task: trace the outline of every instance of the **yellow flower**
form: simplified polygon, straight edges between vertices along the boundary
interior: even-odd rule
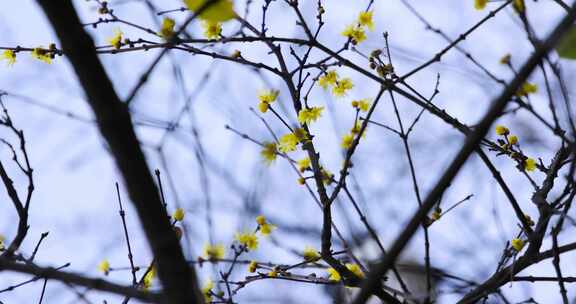
[[[5,50],[0,58],[1,59],[7,60],[7,66],[12,66],[16,61],[16,53],[12,50]]]
[[[514,0],[513,5],[514,9],[518,12],[523,12],[525,8],[524,0]]]
[[[256,261],[251,261],[248,266],[248,270],[251,274],[252,273],[256,272],[258,265]]]
[[[527,158],[525,162],[525,170],[528,171],[534,171],[536,168],[536,161],[534,159],[530,158]]]
[[[352,101],[352,106],[363,112],[367,112],[370,109],[371,103],[368,99],[359,99],[361,100],[356,100]]]
[[[233,2],[230,0],[220,0],[210,5],[210,6],[203,10],[199,17],[204,20],[208,21],[217,22],[222,22],[227,21],[233,19],[236,15],[233,8]],[[188,9],[195,12],[204,6],[204,3],[209,0],[183,0]]]
[[[260,215],[256,217],[256,221],[258,225],[262,225],[266,224],[266,218],[262,215]]]
[[[110,270],[110,265],[108,260],[106,259],[105,259],[101,261],[98,266],[98,270],[102,272],[106,275],[108,275]]]
[[[320,117],[324,107],[310,107],[312,108],[301,109],[298,115],[298,120],[301,124],[305,124],[309,125],[313,122],[314,122]]]
[[[324,184],[328,185],[331,183],[334,176],[332,173],[325,169],[326,168],[321,167],[321,171],[322,177]]]
[[[246,247],[246,248],[250,250],[254,250],[257,249],[258,243],[258,239],[255,233],[245,232],[243,233],[237,233],[235,236],[236,240],[242,245]]]
[[[324,89],[327,89],[329,85],[330,86],[335,85],[338,80],[338,76],[336,72],[332,70],[333,71],[328,71],[325,75],[321,76],[318,80],[318,84]]]
[[[350,263],[346,263],[348,264],[345,264],[346,268],[356,275],[357,276],[361,278],[365,277],[364,276],[364,274],[360,268],[357,264]]]
[[[182,221],[184,218],[185,214],[183,209],[181,208],[177,208],[174,212],[172,216],[176,221]]]
[[[354,124],[356,125],[351,129],[351,134],[357,135],[358,133],[359,135],[362,125],[362,123],[358,121]],[[362,133],[362,138],[365,138],[367,131],[367,126],[364,130],[363,135]]]
[[[356,44],[360,43],[366,39],[366,35],[364,30],[362,27],[355,25],[348,25],[341,34],[342,35],[350,39],[351,39],[352,43]]]
[[[516,93],[516,96],[520,97],[524,96],[528,96],[529,94],[533,94],[537,92],[538,90],[538,88],[536,84],[525,82],[521,87]]]
[[[375,30],[374,29],[373,15],[373,11],[369,11],[367,12],[361,12],[358,17],[358,23],[363,26],[365,26],[371,31]]]
[[[275,268],[267,274],[269,275],[267,276],[272,277],[277,277],[278,273],[277,269]]]
[[[256,221],[259,226],[261,234],[264,235],[269,235],[272,231],[272,230],[276,228],[276,226],[269,223],[268,223],[266,219],[263,215],[260,215],[256,217]]]
[[[38,48],[34,48],[31,54],[33,58],[37,59],[44,62],[48,64],[51,64],[51,57],[49,51],[41,47],[36,47]]]
[[[258,108],[261,113],[265,113],[267,112],[269,108],[269,104],[264,102],[259,102],[258,107]]]
[[[209,279],[205,284],[202,289],[202,292],[204,296],[204,302],[206,303],[210,303],[212,300],[211,290],[212,290],[214,286],[213,281]]]
[[[344,96],[348,90],[352,89],[354,85],[353,84],[350,78],[345,78],[336,82],[338,83],[333,87],[332,92],[335,96],[340,97]]]
[[[474,5],[474,6],[476,10],[481,10],[485,8],[488,1],[489,0],[475,0]]]
[[[303,172],[310,167],[311,163],[311,161],[309,157],[305,157],[297,162],[299,171],[302,172]]]
[[[499,135],[505,135],[509,134],[509,129],[506,127],[502,125],[496,125],[495,130],[496,134]]]
[[[344,135],[342,139],[341,146],[344,149],[348,149],[351,147],[354,140],[354,135],[353,133],[349,133],[345,135]]]
[[[270,89],[268,90],[263,90],[259,93],[258,97],[260,101],[261,102],[269,104],[274,102],[277,98],[279,94],[279,91],[277,90]]]
[[[208,21],[204,21],[203,24],[204,32],[204,36],[208,39],[219,39],[222,31],[222,27],[220,22]]]
[[[522,239],[516,238],[515,238],[511,240],[511,245],[517,252],[521,251],[525,244],[525,243]]]
[[[328,268],[327,271],[329,275],[329,278],[327,278],[331,281],[340,281],[341,279],[341,277],[339,273],[333,268]]]
[[[518,142],[518,137],[515,135],[509,135],[508,138],[509,143],[512,145],[516,145]]]
[[[433,220],[438,220],[442,216],[441,211],[441,209],[437,209],[433,211],[432,216],[431,216]]]
[[[312,247],[310,246],[306,246],[304,249],[303,254],[305,261],[309,261],[308,262],[319,260],[320,256],[316,250]]]
[[[152,266],[152,267],[144,277],[142,282],[144,291],[145,290],[148,290],[152,285],[153,279],[155,278],[156,274],[156,270],[155,266]]]
[[[203,252],[203,257],[208,259],[213,260],[223,259],[225,256],[225,249],[223,245],[221,244],[212,245],[208,243],[204,245]]]
[[[165,39],[168,40],[175,34],[174,29],[175,23],[174,19],[166,17],[163,20],[161,29],[158,33],[158,35],[159,35]]]
[[[277,154],[277,147],[276,143],[270,142],[264,142],[263,144],[264,146],[260,152],[262,157],[263,157],[266,164],[269,165],[276,160]]]
[[[123,32],[116,28],[114,36],[112,38],[108,39],[108,41],[114,48],[115,49],[120,49],[122,45],[123,33]]]
[[[280,143],[278,148],[281,152],[285,153],[289,152],[297,150],[296,149],[296,147],[300,140],[299,139],[297,135],[293,133],[289,133],[282,136],[279,141]]]
[[[501,58],[499,62],[501,63],[499,64],[503,64],[506,65],[510,64],[511,56],[511,54],[507,54],[505,55]]]

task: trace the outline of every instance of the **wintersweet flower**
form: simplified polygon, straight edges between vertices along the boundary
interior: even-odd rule
[[[212,298],[211,291],[214,287],[213,281],[209,279],[205,284],[202,289],[202,292],[204,296],[204,301],[205,303],[209,303],[212,302]]]
[[[223,259],[225,256],[225,249],[223,245],[221,244],[212,245],[208,243],[204,245],[203,252],[203,257],[210,260],[216,260]]]
[[[116,28],[114,36],[112,38],[108,39],[108,42],[112,45],[114,49],[120,49],[122,45],[123,33],[121,30],[117,29]]]
[[[309,167],[310,169],[311,161],[309,157],[305,157],[297,162],[298,168],[300,172],[303,172],[306,171]]]
[[[260,215],[256,217],[256,221],[259,226],[260,229],[259,230],[262,234],[263,235],[269,235],[276,227],[276,226],[269,223],[263,215]]]
[[[251,261],[248,266],[248,270],[251,274],[252,273],[256,272],[258,265],[256,261]]]
[[[525,242],[521,239],[517,238],[515,238],[511,240],[511,245],[514,249],[514,250],[518,252],[521,251],[525,244]]]
[[[267,165],[269,165],[276,160],[277,154],[278,152],[276,143],[270,142],[263,142],[263,147],[260,153],[264,160]]]
[[[106,275],[108,275],[110,270],[110,265],[108,260],[106,259],[105,259],[101,261],[98,266],[98,270],[102,272]]]
[[[174,19],[166,17],[163,20],[161,29],[158,33],[158,35],[167,40],[168,40],[173,37],[175,33],[174,30],[175,23]]]
[[[516,96],[520,97],[525,96],[523,97],[530,95],[528,94],[533,94],[537,92],[538,90],[538,85],[526,82],[525,82],[516,93]]]
[[[514,0],[513,5],[514,9],[518,12],[520,13],[524,11],[525,9],[525,7],[524,0]]]
[[[174,212],[172,216],[176,221],[182,221],[184,218],[185,214],[183,209],[181,208],[177,208]]]
[[[496,134],[499,135],[505,135],[509,134],[509,129],[506,127],[502,125],[496,125],[495,130]]]
[[[365,26],[371,31],[375,30],[374,29],[373,15],[373,11],[369,11],[365,12],[361,12],[358,17],[358,20],[357,20],[360,25]]]
[[[310,246],[306,246],[304,249],[303,254],[305,261],[307,261],[309,262],[318,260],[320,257],[319,253],[316,250],[316,249]]]
[[[474,2],[474,6],[476,10],[482,10],[486,7],[488,0],[475,0]]]
[[[357,25],[348,25],[341,34],[351,40],[354,45],[358,44],[367,39],[366,34],[364,30],[361,26]]]
[[[301,109],[298,115],[298,120],[301,124],[305,124],[309,125],[313,122],[314,122],[320,117],[324,107],[313,107],[309,108]]]
[[[33,49],[31,54],[33,58],[44,62],[48,64],[51,64],[51,61],[52,59],[50,55],[49,50],[45,49],[41,47],[38,47]]]
[[[293,133],[289,133],[282,136],[279,141],[280,143],[278,148],[281,152],[285,153],[293,151],[295,151],[297,145],[300,141],[297,135]]]
[[[331,281],[339,281],[341,280],[341,276],[340,275],[336,270],[337,269],[332,268],[328,268],[327,271],[329,275],[329,278],[327,278]]]
[[[518,142],[518,137],[515,135],[510,135],[506,138],[508,138],[508,142],[512,145],[516,145]]]
[[[351,102],[352,106],[360,111],[365,112],[366,112],[370,109],[371,103],[368,99],[362,99],[358,100],[355,100]]]
[[[142,282],[142,286],[144,290],[149,290],[152,285],[154,279],[156,275],[156,267],[154,266],[152,266],[148,272],[144,277]]]
[[[329,71],[318,79],[318,83],[323,89],[327,89],[329,87],[327,86],[332,86],[336,84],[338,80],[338,75],[335,71],[331,70],[332,71]]]
[[[346,268],[356,275],[357,276],[361,278],[365,277],[364,276],[364,274],[360,268],[359,265],[351,263],[347,263],[346,265],[345,263]]]
[[[204,29],[204,36],[208,39],[219,39],[222,31],[222,27],[220,22],[208,21],[203,21],[202,25]]]
[[[351,147],[354,140],[354,135],[353,133],[349,133],[345,135],[344,135],[341,142],[341,147],[344,149],[348,149]]]
[[[230,0],[221,0],[215,1],[209,6],[203,10],[199,17],[204,20],[208,21],[217,22],[224,22],[233,19],[236,15],[233,8],[233,2]],[[183,0],[188,9],[195,12],[202,8],[208,0]]]
[[[254,250],[257,249],[258,245],[258,238],[255,233],[245,232],[243,233],[237,233],[235,236],[236,240],[242,245],[246,247],[246,249],[250,250]]]
[[[535,170],[536,168],[536,161],[534,159],[530,158],[529,158],[525,160],[525,170],[530,172]]]
[[[269,109],[270,104],[274,102],[277,98],[279,94],[279,90],[264,90],[259,93],[258,98],[260,102],[259,101],[258,107],[261,112],[264,113]]]
[[[346,95],[347,91],[353,88],[353,84],[350,78],[345,78],[336,82],[338,83],[333,87],[332,92],[336,97],[341,97],[345,95]]]
[[[12,50],[5,50],[0,58],[2,60],[6,60],[7,62],[7,66],[12,66],[16,61],[16,53]]]

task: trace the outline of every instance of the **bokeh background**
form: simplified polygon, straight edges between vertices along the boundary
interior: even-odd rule
[[[160,169],[169,212],[181,206],[186,212],[183,246],[187,260],[195,260],[209,240],[229,246],[236,232],[255,227],[254,217],[262,213],[278,227],[271,237],[261,239],[259,249],[244,258],[290,264],[302,260],[297,254],[307,245],[320,248],[321,212],[284,159],[266,167],[260,156],[260,147],[225,128],[226,124],[259,141],[272,140],[271,134],[250,108],[256,107],[258,90],[269,88],[281,90],[276,108],[291,124],[297,121],[284,83],[272,74],[236,64],[172,50],[161,62],[132,105],[133,120],[151,169]],[[30,254],[42,232],[50,232],[36,258],[37,264],[56,267],[71,262],[67,270],[103,278],[96,265],[106,257],[113,267],[129,267],[114,184],[121,179],[94,122],[75,75],[65,57],[57,57],[50,66],[22,53],[13,67],[0,66],[0,89],[8,94],[2,98],[18,128],[24,129],[36,187],[32,201],[28,238],[20,251]],[[445,208],[470,195],[474,196],[429,228],[432,266],[480,283],[493,273],[506,243],[518,233],[517,221],[505,197],[483,164],[474,155],[442,198]],[[418,206],[401,138],[387,130],[371,124],[354,157],[354,166],[348,185],[385,246],[389,246]],[[437,105],[470,126],[475,124],[502,88],[456,50],[450,50],[442,60],[410,78],[408,82],[423,95],[430,96],[440,75]],[[429,29],[399,0],[374,2],[373,6],[376,29],[354,50],[345,51],[343,56],[366,68],[369,62],[362,55],[385,46],[382,32],[388,32],[394,69],[401,75],[428,60],[449,43]],[[346,67],[336,68],[341,76],[351,77],[355,85],[345,98],[337,98],[317,87],[311,92],[309,103],[325,107],[324,115],[312,128],[324,166],[337,173],[344,156],[339,142],[354,121],[350,100],[375,97],[378,85]],[[513,66],[519,67],[533,50],[515,12],[509,7],[475,31],[459,45],[496,76],[509,81],[514,74],[498,60],[510,52]],[[424,112],[410,138],[420,191],[424,198],[463,143],[463,135],[434,116]],[[0,47],[34,47],[58,41],[36,1],[2,1],[0,15]],[[240,303],[332,303],[336,288],[278,280],[263,280],[246,286],[234,299]],[[482,11],[474,10],[473,1],[413,1],[406,1],[432,25],[454,39],[503,2],[495,1]],[[547,163],[561,143],[529,113],[521,110],[509,113],[497,121],[519,136],[524,152]],[[125,98],[160,50],[100,56],[120,96]],[[334,220],[357,254],[369,262],[380,256],[349,201],[342,194],[334,207]],[[346,39],[339,34],[369,2],[365,1],[324,1],[326,24],[318,39],[335,50],[341,47]],[[125,1],[112,0],[108,3],[118,17],[157,30],[162,19],[150,9],[167,10],[183,6],[176,0]],[[44,303],[117,303],[119,297],[49,281]],[[538,213],[529,199],[533,191],[529,183],[509,159],[489,154],[524,209],[535,218]],[[559,303],[558,284],[515,282],[500,289],[514,303],[532,298],[539,303]],[[297,38],[305,37],[287,3],[273,0],[267,15],[268,35]],[[527,1],[527,14],[539,38],[544,38],[565,12],[552,0]],[[136,265],[147,265],[152,257],[126,193],[122,192]],[[229,54],[239,49],[244,57],[274,65],[274,58],[263,43],[230,43],[201,46],[209,50]],[[123,24],[111,23],[87,28],[98,46],[104,46],[117,28],[133,41],[139,38],[155,41],[159,39]],[[37,302],[42,287],[42,280],[0,295],[0,301],[7,304]],[[9,240],[15,235],[18,219],[3,189],[0,193],[0,233]],[[411,265],[424,264],[423,234],[421,230],[401,257],[401,263]],[[542,75],[538,71],[529,78],[542,89],[530,98],[534,109],[550,120]],[[384,97],[372,119],[397,129],[397,123],[389,97]],[[93,22],[100,18],[94,1],[73,1],[84,23]],[[462,296],[445,282],[437,281],[438,303],[453,303]],[[397,100],[405,125],[413,122],[421,109],[399,96]],[[11,162],[9,149],[0,149],[1,159],[22,192],[26,184]],[[522,275],[555,275],[551,260],[525,270]],[[0,274],[0,289],[25,281],[27,276],[4,272]],[[300,1],[305,20],[315,23],[316,1]],[[218,266],[196,267],[203,281],[217,278]],[[250,21],[259,25],[263,0],[251,2]],[[130,271],[116,271],[106,277],[114,282],[130,284]],[[575,271],[573,252],[562,256],[562,266],[567,276]],[[264,117],[276,134],[285,134],[282,123],[267,113]],[[565,79],[570,80],[574,73],[574,62],[559,60]],[[573,224],[568,224],[560,238],[560,244],[573,241]],[[195,21],[186,30],[194,37],[202,37],[202,27]],[[233,20],[223,26],[223,36],[234,33],[240,25]],[[180,24],[190,13],[176,12],[168,14]],[[236,269],[234,279],[239,280],[248,274],[244,265]],[[282,48],[290,66],[297,66],[286,47]],[[243,13],[247,1],[235,1],[236,10]],[[323,269],[298,271],[326,276]],[[576,289],[568,283],[568,296],[574,299]],[[543,249],[551,248],[551,239],[546,237]],[[557,81],[553,83],[553,94],[559,94]],[[534,180],[541,181],[543,174],[533,173]],[[341,249],[343,245],[334,239],[334,249]],[[323,54],[315,51],[311,58],[322,58]],[[423,279],[416,274],[414,284]],[[306,49],[295,47],[300,55]],[[1,135],[13,141],[8,132]],[[489,303],[501,301],[492,297]]]

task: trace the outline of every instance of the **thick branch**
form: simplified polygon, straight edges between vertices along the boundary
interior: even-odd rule
[[[169,220],[160,198],[132,125],[127,106],[121,102],[96,53],[92,39],[84,30],[77,14],[71,2],[66,0],[38,0],[58,36],[64,52],[71,63],[87,96],[90,105],[96,116],[99,129],[109,145],[117,165],[122,174],[131,199],[135,206],[154,255],[158,262],[158,273],[169,303],[203,303],[203,298],[198,288],[195,273],[186,263],[178,240],[170,225]]]

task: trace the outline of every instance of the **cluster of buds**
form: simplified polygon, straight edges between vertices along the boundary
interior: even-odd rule
[[[519,140],[517,136],[511,134],[509,129],[502,125],[497,125],[495,129],[496,134],[500,136],[497,140],[499,145],[499,149],[493,148],[492,150],[498,151],[498,155],[506,155],[516,161],[518,165],[517,166],[520,170],[533,171],[535,170],[537,165],[535,160],[526,156],[521,150],[519,144]]]
[[[381,59],[380,56],[382,54],[382,50],[378,49],[372,51],[369,57],[370,67],[371,69],[376,70],[379,76],[384,78],[384,77],[395,74],[394,73],[394,69],[392,65],[384,63]]]
[[[100,7],[98,9],[98,13],[102,15],[110,13],[112,13],[112,9],[111,11],[108,7],[108,2],[106,1],[102,1]]]

